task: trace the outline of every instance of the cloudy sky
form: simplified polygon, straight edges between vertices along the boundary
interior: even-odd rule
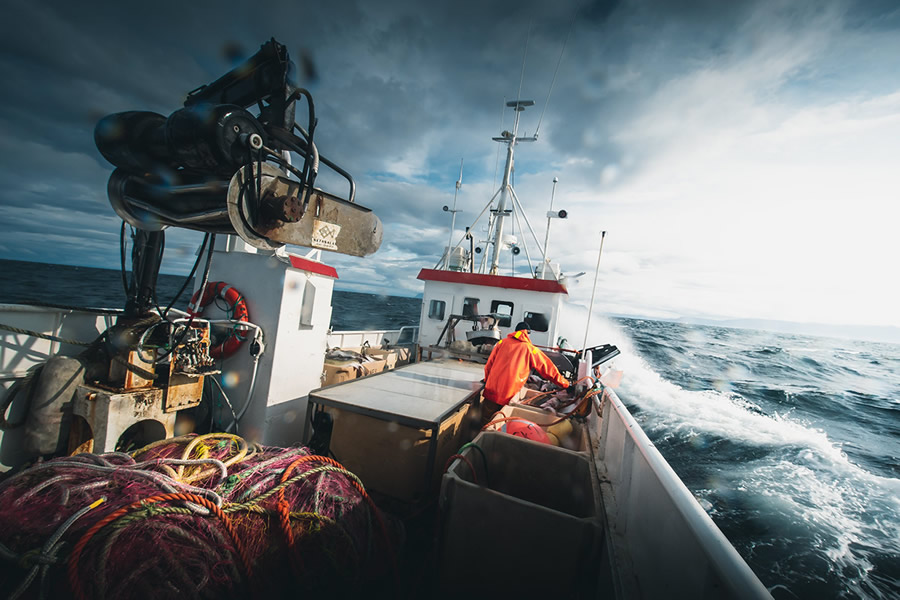
[[[113,111],[148,110],[168,114],[180,107],[186,93],[235,66],[226,47],[252,54],[271,36],[286,45],[295,61],[305,54],[315,67],[315,78],[302,81],[315,96],[319,119],[316,139],[321,152],[346,168],[358,181],[357,201],[375,210],[386,227],[383,248],[367,260],[328,254],[325,260],[338,268],[342,289],[412,295],[422,290],[415,273],[437,261],[449,234],[449,215],[440,209],[452,201],[461,158],[465,161],[458,228],[471,224],[497,186],[497,144],[489,139],[512,124],[501,104],[516,97],[527,38],[526,64],[521,96],[537,103],[523,115],[521,130],[532,134],[541,115],[563,44],[568,39],[537,143],[518,146],[515,185],[541,240],[554,177],[559,178],[554,208],[566,208],[572,218],[554,222],[550,252],[567,273],[589,272],[569,289],[575,300],[589,299],[601,230],[608,230],[601,266],[601,309],[614,313],[666,317],[759,318],[828,323],[900,326],[896,231],[900,216],[900,6],[895,2],[662,0],[455,2],[100,2],[85,3],[5,0],[0,34],[0,257],[116,268],[119,222],[105,197],[110,168],[93,146],[92,131],[98,118]],[[169,230],[164,272],[186,273],[202,236],[193,232]],[[342,194],[341,182],[322,177],[319,182]]]

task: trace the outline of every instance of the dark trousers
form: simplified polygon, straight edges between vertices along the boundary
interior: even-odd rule
[[[502,409],[503,406],[487,399],[482,398],[481,403],[480,427],[482,428],[490,422],[491,422],[498,411]]]

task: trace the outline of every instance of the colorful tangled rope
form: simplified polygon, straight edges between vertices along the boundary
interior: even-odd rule
[[[360,590],[386,589],[392,585],[395,566],[391,529],[357,477],[329,458],[310,454],[306,448],[259,447],[231,434],[211,434],[162,440],[131,453],[87,454],[50,460],[13,475],[0,484],[0,579],[12,597],[149,598],[244,595],[262,598],[339,591],[342,597]]]

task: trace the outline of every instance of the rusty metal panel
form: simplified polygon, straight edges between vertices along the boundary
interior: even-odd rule
[[[70,431],[69,448],[71,453],[88,452],[96,452],[100,453],[113,451],[124,432],[137,423],[144,421],[156,421],[164,428],[166,437],[173,435],[175,415],[168,416],[162,411],[163,397],[162,389],[153,387],[129,391],[111,390],[89,385],[78,386],[73,402],[73,423],[73,427]]]
[[[166,389],[164,407],[164,412],[169,413],[196,406],[200,404],[204,380],[204,376],[190,375],[176,373],[170,375],[169,385]]]
[[[135,371],[138,369],[147,372],[154,373],[154,364],[151,362],[145,362],[137,351],[131,350],[128,354],[127,359],[115,359],[110,362],[109,377],[108,383],[112,386],[126,390],[150,388],[153,384],[153,379],[145,378]],[[134,370],[128,367],[133,366],[138,368]]]
[[[215,364],[209,355],[209,326],[192,328],[184,343],[179,345],[173,353],[170,360],[168,384],[165,389],[164,412],[169,413],[199,405],[204,383],[204,375],[220,372],[215,368]]]
[[[149,379],[145,378],[138,373],[131,369],[126,369],[124,384],[124,389],[131,390],[151,387],[153,383],[153,379]],[[128,358],[128,363],[150,373],[154,373],[154,364],[151,362],[145,362],[141,357],[139,352],[130,350]]]

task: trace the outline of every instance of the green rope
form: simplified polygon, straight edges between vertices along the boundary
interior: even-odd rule
[[[241,480],[239,476],[234,474],[228,476],[219,488],[218,493],[223,496],[230,494],[234,489],[240,482]]]
[[[460,447],[458,453],[462,453],[466,448],[472,448],[478,451],[481,457],[483,463],[485,474],[485,486],[489,486],[488,467],[488,463],[486,455],[483,449],[478,445],[473,442],[469,442]]]
[[[108,526],[113,530],[122,529],[133,522],[145,519],[156,515],[169,514],[197,515],[196,511],[183,507],[175,507],[171,506],[165,507],[156,507],[152,505],[141,508],[120,517]]]

